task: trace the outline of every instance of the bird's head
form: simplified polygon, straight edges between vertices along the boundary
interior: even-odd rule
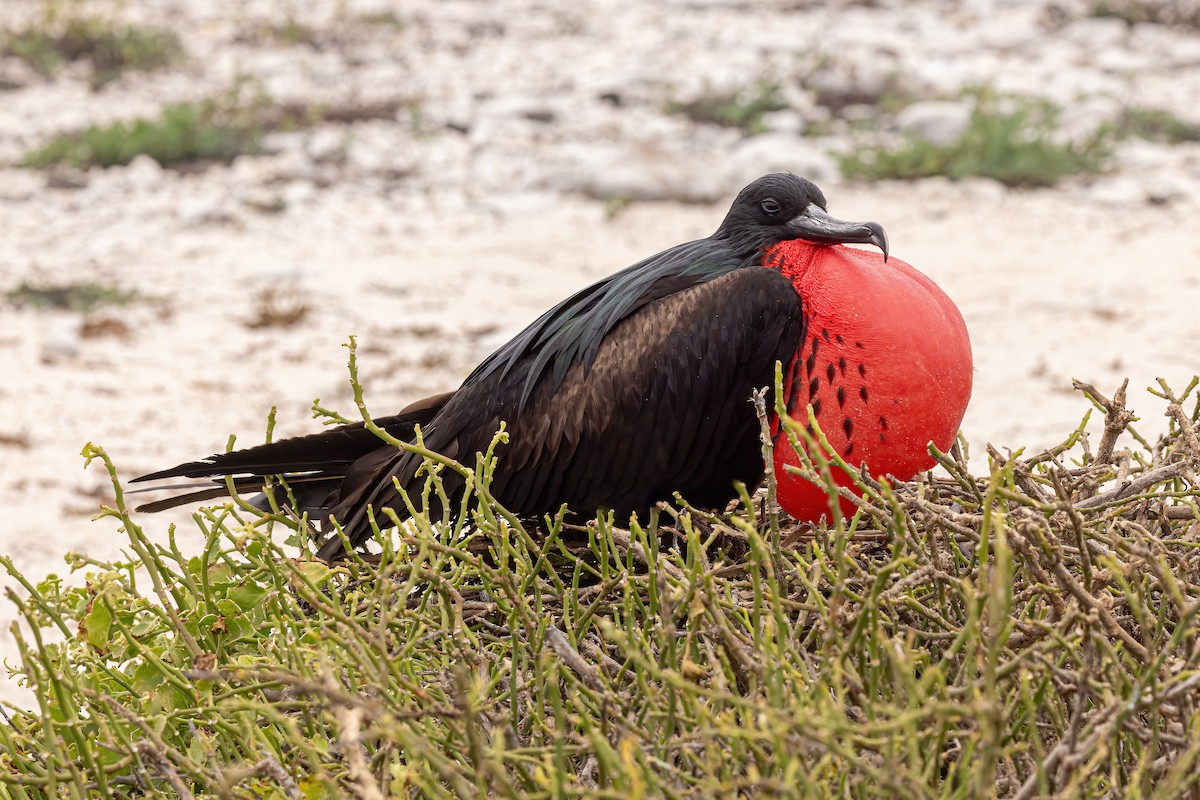
[[[739,252],[754,256],[782,241],[798,239],[827,244],[854,243],[869,243],[879,247],[886,259],[888,252],[887,238],[882,226],[874,222],[848,222],[836,219],[826,212],[827,202],[821,190],[812,182],[789,173],[774,173],[762,177],[745,187],[738,195],[714,237],[728,239]]]

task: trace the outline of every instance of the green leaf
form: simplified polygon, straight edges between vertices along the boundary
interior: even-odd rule
[[[107,652],[110,644],[110,636],[113,620],[112,614],[106,605],[97,599],[82,621],[86,632],[86,639],[91,646],[102,652]]]

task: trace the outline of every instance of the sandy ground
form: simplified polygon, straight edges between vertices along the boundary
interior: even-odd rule
[[[131,229],[119,226],[120,206],[94,211],[64,191],[46,203],[39,235],[0,242],[0,256],[37,251],[37,269],[22,277],[110,281],[165,301],[100,313],[128,325],[127,334],[72,338],[79,315],[18,309],[0,314],[0,430],[4,472],[0,493],[0,547],[29,577],[64,571],[62,553],[76,549],[104,559],[118,555],[126,538],[111,520],[89,520],[111,493],[98,463],[85,472],[79,450],[89,440],[108,449],[123,479],[223,449],[230,433],[246,444],[260,442],[269,408],[277,405],[279,436],[316,430],[309,410],[314,397],[352,417],[343,344],[351,333],[359,335],[368,403],[378,414],[456,384],[478,360],[548,306],[575,289],[659,249],[710,233],[725,211],[720,207],[636,204],[610,220],[601,204],[561,197],[494,214],[455,207],[416,216],[395,213],[383,197],[315,197],[279,215],[252,215],[219,226],[172,221]],[[1162,405],[1141,390],[1161,376],[1180,389],[1200,368],[1200,253],[1194,205],[1124,207],[1104,204],[1068,192],[1010,193],[982,184],[919,183],[831,189],[831,211],[846,219],[878,219],[891,235],[893,253],[931,275],[958,303],[970,328],[976,357],[975,394],[963,428],[982,469],[984,445],[1042,448],[1062,440],[1088,407],[1069,382],[1075,376],[1109,392],[1128,376],[1132,407],[1146,410],[1145,431],[1163,430]],[[266,289],[311,309],[297,327],[248,328]],[[151,537],[164,539],[169,523],[179,523],[184,547],[198,540],[187,512],[140,517]],[[14,653],[5,609],[0,654]],[[0,698],[22,698],[18,688],[0,680]]]

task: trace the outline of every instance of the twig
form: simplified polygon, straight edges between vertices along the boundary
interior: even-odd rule
[[[1072,381],[1073,387],[1087,396],[1105,412],[1105,426],[1095,459],[1096,464],[1111,464],[1116,441],[1119,437],[1137,417],[1125,407],[1128,378],[1126,378],[1114,394],[1112,400],[1107,399],[1090,384],[1076,380]]]
[[[597,669],[590,664],[570,643],[565,633],[555,626],[549,626],[546,631],[546,638],[551,647],[565,665],[573,671],[589,689],[600,694],[606,694],[606,689]]]
[[[1138,476],[1104,493],[1083,500],[1075,504],[1075,509],[1082,510],[1094,508],[1125,499],[1160,483],[1178,476],[1188,469],[1188,462],[1175,462],[1145,471]]]

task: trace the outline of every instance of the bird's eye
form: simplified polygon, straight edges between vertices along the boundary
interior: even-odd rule
[[[761,207],[764,212],[770,215],[776,215],[781,209],[779,202],[773,198],[769,197],[762,201]]]

